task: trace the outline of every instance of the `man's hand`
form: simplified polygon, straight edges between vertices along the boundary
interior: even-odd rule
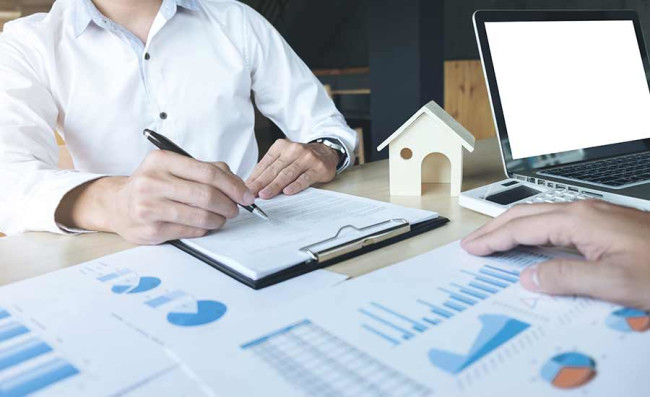
[[[336,151],[320,143],[301,144],[282,139],[276,141],[255,168],[246,183],[253,193],[263,199],[269,199],[281,193],[292,195],[300,192],[315,183],[322,183],[331,181],[336,175],[336,167],[339,161],[339,156]]]
[[[506,251],[518,245],[550,245],[562,247],[574,247],[584,256],[585,260],[555,259],[527,269],[522,273],[521,280],[524,287],[534,291],[560,295],[585,295],[648,311],[650,306],[650,214],[597,201],[586,201],[568,204],[521,205],[513,208],[468,236],[462,242],[463,248],[470,253],[483,256],[498,251]]]
[[[254,197],[242,180],[231,172],[225,163],[209,163],[199,161],[170,152],[158,150],[151,152],[132,176],[103,178],[80,187],[67,194],[57,210],[56,217],[58,222],[66,226],[91,230],[116,232],[131,242],[142,244],[156,244],[175,239],[198,237],[223,226],[227,219],[235,217],[238,213],[237,203],[248,206],[254,202]]]

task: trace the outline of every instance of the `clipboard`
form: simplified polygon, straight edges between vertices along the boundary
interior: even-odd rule
[[[170,244],[240,282],[256,290],[264,288],[315,270],[321,269],[364,254],[399,242],[445,225],[450,220],[440,216],[433,219],[411,224],[403,219],[392,219],[362,228],[357,228],[352,225],[342,226],[334,236],[301,248],[311,258],[304,262],[287,268],[256,280],[247,277],[227,266],[178,240],[171,241]],[[361,234],[358,238],[348,239],[340,244],[336,244],[336,239],[341,239],[344,234],[351,231]],[[366,235],[367,231],[379,228],[382,227],[378,232]]]

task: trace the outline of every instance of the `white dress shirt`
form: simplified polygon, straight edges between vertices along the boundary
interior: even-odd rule
[[[257,162],[258,150],[254,132],[253,98],[260,111],[278,125],[292,141],[305,142],[324,137],[338,139],[347,150],[349,164],[356,144],[356,134],[347,125],[319,82],[273,27],[260,15],[244,4],[231,0],[164,0],[145,44],[130,32],[102,15],[89,0],[57,0],[49,13],[32,15],[6,24],[0,39],[0,232],[11,234],[27,231],[63,232],[55,222],[55,211],[64,195],[81,184],[105,175],[131,175],[150,151],[156,149],[141,135],[144,128],[162,133],[201,161],[225,161],[235,173],[246,179]],[[57,170],[58,150],[53,132],[56,128],[61,133],[72,156],[75,170]]]

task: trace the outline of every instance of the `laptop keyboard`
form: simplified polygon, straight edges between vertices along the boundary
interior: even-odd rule
[[[571,165],[543,171],[539,173],[563,178],[584,181],[617,188],[641,182],[650,181],[650,152],[642,153],[572,165]]]

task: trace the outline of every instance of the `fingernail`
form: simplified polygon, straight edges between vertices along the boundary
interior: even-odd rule
[[[533,265],[531,268],[531,273],[532,271],[531,278],[532,282],[534,283],[537,288],[541,287],[541,285],[538,276],[538,270],[537,265]]]
[[[522,286],[527,290],[533,292],[538,293],[542,292],[542,291],[538,275],[538,269],[536,265],[526,268],[521,274],[520,281]]]
[[[255,200],[255,196],[253,194],[250,190],[248,190],[244,193],[243,200],[245,205],[249,205],[253,204]]]

